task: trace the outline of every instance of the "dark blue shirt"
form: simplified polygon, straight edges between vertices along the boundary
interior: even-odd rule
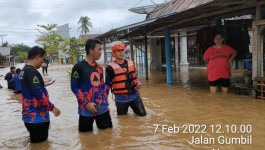
[[[53,110],[54,106],[49,100],[49,96],[47,91],[45,87],[44,86],[44,82],[42,77],[38,71],[32,66],[28,65],[25,65],[21,72],[20,78],[22,93],[22,103],[23,107],[22,114],[22,119],[24,122],[31,123],[36,123],[47,122],[50,120],[49,115],[49,111]]]
[[[19,77],[20,79],[20,74],[19,76],[18,74],[14,76],[9,82],[14,85],[14,92],[18,92],[21,91],[21,87]]]
[[[105,93],[103,77],[103,69],[101,65],[97,63],[93,65],[83,60],[75,65],[72,70],[71,77],[71,88],[77,99],[78,103],[78,113],[83,116],[95,116],[101,114],[102,114],[108,111],[108,102],[106,98],[107,94]],[[103,106],[103,111],[99,113],[93,114],[88,111],[86,107],[90,103],[96,103],[94,104]]]

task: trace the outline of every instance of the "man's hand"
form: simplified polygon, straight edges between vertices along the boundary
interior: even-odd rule
[[[54,109],[52,111],[56,117],[60,115],[61,112],[60,111],[57,107],[54,107]]]
[[[54,80],[53,82],[49,83],[52,79],[48,79],[44,81],[44,85],[45,87],[51,85],[56,81]]]
[[[109,106],[108,107],[109,115],[111,112],[111,110]]]
[[[91,113],[97,113],[97,112],[94,106],[95,106],[95,103],[89,103],[86,108],[87,108],[87,110]]]
[[[137,88],[140,89],[142,85],[140,81],[137,81]]]

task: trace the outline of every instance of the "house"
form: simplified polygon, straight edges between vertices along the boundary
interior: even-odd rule
[[[0,47],[0,67],[4,67],[11,66],[15,65],[15,60],[14,56],[11,55],[11,47]]]
[[[259,0],[239,0],[235,1],[227,0],[173,0],[160,10],[147,15],[147,20],[138,23],[131,29],[129,24],[124,30],[120,30],[121,28],[114,29],[101,35],[100,38],[107,42],[117,40],[128,40],[135,48],[144,50],[145,56],[145,68],[146,78],[148,81],[148,71],[150,67],[156,70],[166,65],[167,73],[167,83],[172,85],[172,67],[175,71],[179,68],[188,71],[189,66],[194,65],[204,65],[202,61],[203,51],[206,48],[197,48],[197,39],[202,39],[197,37],[198,30],[209,27],[213,27],[222,30],[223,27],[231,31],[231,25],[243,25],[244,32],[228,33],[233,36],[238,33],[246,33],[245,28],[254,30],[252,41],[253,41],[252,52],[252,57],[254,61],[252,78],[259,76],[263,76],[262,61],[263,52],[257,43],[260,43],[260,39],[261,32],[257,29],[264,26],[264,13],[265,1]],[[243,57],[249,50],[249,46],[245,46],[248,44],[241,44],[244,45],[244,49],[238,49],[240,50],[239,54],[244,54]],[[238,20],[235,18],[250,14],[252,17],[245,20],[236,21]],[[140,41],[144,48],[142,48],[138,45],[135,45],[136,41]]]

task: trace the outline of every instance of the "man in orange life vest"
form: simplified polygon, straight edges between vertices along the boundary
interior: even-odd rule
[[[111,86],[112,87],[112,91],[115,95],[115,99],[117,110],[117,114],[119,115],[123,115],[127,114],[129,106],[131,107],[134,112],[135,113],[139,116],[146,116],[146,112],[141,98],[138,89],[139,89],[141,84],[137,76],[136,70],[133,61],[125,59],[124,60],[125,53],[124,48],[125,50],[125,46],[121,43],[117,43],[113,46],[112,51],[112,56],[115,57],[115,61],[110,63],[106,68],[106,78],[105,85],[107,94]]]

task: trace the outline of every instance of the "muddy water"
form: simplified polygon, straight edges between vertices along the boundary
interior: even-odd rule
[[[113,129],[99,130],[94,125],[94,131],[87,133],[78,133],[78,125],[77,102],[70,89],[69,79],[67,75],[66,71],[69,66],[49,67],[49,77],[54,77],[57,79],[54,85],[48,87],[50,99],[55,105],[61,109],[61,116],[55,117],[51,113],[51,125],[49,133],[49,137],[47,141],[39,144],[30,144],[29,135],[21,119],[21,95],[15,95],[10,91],[6,89],[6,83],[0,78],[0,83],[5,86],[0,92],[0,138],[0,149],[58,149],[126,149],[185,149],[201,149],[205,150],[220,149],[234,149],[259,150],[264,149],[265,145],[264,141],[265,131],[265,101],[261,100],[255,100],[249,97],[236,95],[231,93],[226,95],[219,93],[215,95],[210,95],[204,70],[195,70],[188,72],[173,74],[175,84],[171,85],[166,85],[166,76],[163,72],[151,73],[148,83],[142,78],[143,85],[140,91],[148,115],[142,118],[135,116],[130,109],[128,116],[117,116],[115,104],[110,94],[109,99],[113,124]],[[225,137],[230,138],[242,137],[247,137],[240,142],[249,141],[250,144],[242,144],[230,143],[226,144],[222,141]],[[202,144],[197,138],[201,136],[205,138]],[[196,143],[190,144],[192,137],[196,138]],[[0,73],[3,74],[2,69]]]

